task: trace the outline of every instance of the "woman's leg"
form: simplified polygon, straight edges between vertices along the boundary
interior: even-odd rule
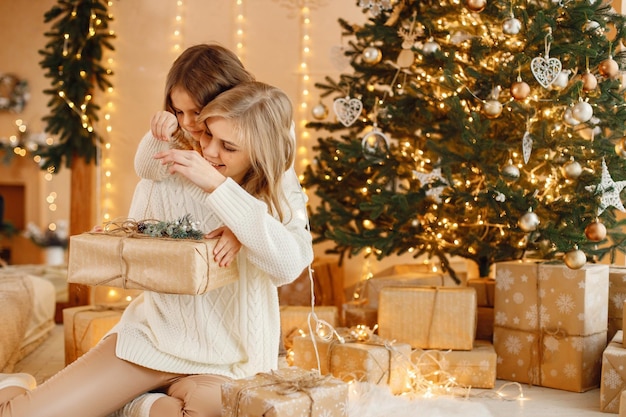
[[[149,417],[219,417],[221,414],[221,385],[225,382],[230,381],[230,378],[217,375],[191,375],[180,378],[170,385],[166,392],[167,396],[157,399],[150,410]]]
[[[19,395],[0,405],[0,417],[105,417],[142,393],[168,384],[181,375],[155,371],[117,358],[115,354],[117,335],[113,334],[102,341],[95,347],[41,385],[32,391]]]

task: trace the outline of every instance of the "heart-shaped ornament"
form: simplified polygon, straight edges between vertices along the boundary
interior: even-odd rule
[[[362,109],[362,103],[358,98],[339,98],[334,101],[333,106],[336,115],[338,119],[344,126],[348,127],[354,123],[358,118],[361,113]]]
[[[555,58],[534,57],[531,62],[531,71],[536,79],[544,88],[548,88],[558,77],[562,69],[562,65],[559,59]]]

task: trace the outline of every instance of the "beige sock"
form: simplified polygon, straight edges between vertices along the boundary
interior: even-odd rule
[[[167,395],[160,393],[145,393],[132,400],[119,410],[108,417],[149,417],[150,410],[155,401]]]

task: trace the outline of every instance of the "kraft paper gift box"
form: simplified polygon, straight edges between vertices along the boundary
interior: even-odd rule
[[[374,329],[377,325],[377,320],[378,312],[377,308],[371,307],[369,306],[361,300],[353,300],[343,304],[342,312],[343,316],[341,325],[348,328],[360,325],[369,327],[370,329]]]
[[[312,273],[310,277],[308,268],[304,270],[298,278],[289,284],[278,287],[279,301],[281,305],[300,306],[311,306],[311,277],[313,280],[313,288],[315,299],[315,305],[322,306],[337,306],[339,313],[345,300],[344,281],[344,273],[343,266],[339,266],[338,261],[333,258],[316,258],[311,265]]]
[[[620,395],[619,408],[619,417],[626,417],[626,390],[624,391],[622,391]]]
[[[586,391],[599,385],[602,352],[606,346],[608,289],[608,265],[588,264],[577,270],[573,270],[559,262],[512,261],[496,263],[496,283],[494,329],[494,345],[498,357],[497,378],[577,392]]]
[[[473,349],[469,351],[442,350],[414,350],[412,354],[412,362],[418,374],[417,378],[422,377],[432,382],[446,384],[450,382],[458,384],[464,387],[483,388],[494,388],[496,380],[496,368],[497,356],[493,344],[487,341],[476,340]]]
[[[120,320],[123,312],[124,307],[114,307],[89,305],[67,308],[63,309],[64,338],[65,350],[65,364],[67,365],[74,361],[96,345]]]
[[[309,333],[309,319],[311,323],[311,328],[315,330],[316,326],[315,318],[324,321],[334,328],[338,326],[338,311],[336,306],[317,306],[313,309],[309,306],[281,306],[280,311],[281,329],[283,336],[283,343],[287,349],[291,348],[294,337]]]
[[[329,374],[347,382],[356,381],[388,386],[393,394],[399,394],[404,392],[408,389],[411,348],[408,344],[399,343],[389,344],[374,336],[373,340],[361,342],[347,339],[343,344],[336,339],[329,341],[315,338],[316,346],[313,345],[313,341],[310,335],[294,338],[293,351],[294,366],[306,369],[318,370],[324,375]],[[315,347],[319,355],[319,370]]]
[[[623,348],[622,343],[623,335],[622,331],[618,331],[613,338],[604,351],[602,357],[600,392],[600,408],[602,412],[615,413],[621,412],[620,401],[622,391],[626,390],[626,349]]]
[[[622,320],[624,316],[623,312],[624,308],[623,305],[626,300],[626,267],[611,265],[609,269],[609,292],[608,315],[608,340],[611,341],[617,330],[622,330]]]
[[[163,293],[198,295],[233,282],[239,279],[238,269],[235,261],[230,267],[221,267],[215,262],[213,252],[217,239],[200,240],[123,236],[106,233],[85,233],[70,237],[68,273],[68,282],[73,283],[96,286],[102,285],[128,289],[146,290]]]
[[[90,305],[106,305],[121,306],[128,305],[133,300],[142,294],[143,290],[124,289],[115,287],[103,286],[94,286],[90,292]]]
[[[477,316],[476,291],[469,287],[438,287],[434,288],[422,287],[386,287],[381,289],[378,313],[378,335],[385,340],[395,340],[401,343],[409,343],[413,348],[432,349],[472,350],[475,337]]]
[[[426,272],[413,272],[407,273],[382,276],[375,276],[367,280],[365,284],[365,294],[364,298],[367,299],[368,306],[374,308],[379,308],[379,300],[381,289],[388,287],[413,287],[417,286],[436,287],[444,286],[444,275],[440,273]]]
[[[495,279],[491,278],[472,278],[467,280],[467,286],[475,288],[477,296],[477,305],[480,307],[494,307],[495,289]]]
[[[314,372],[295,367],[288,367],[269,373],[260,373],[254,376],[227,382],[222,385],[222,417],[348,417],[348,384],[331,376],[322,376]]]

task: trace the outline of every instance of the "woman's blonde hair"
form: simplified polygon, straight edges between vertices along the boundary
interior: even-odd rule
[[[292,104],[286,94],[280,89],[264,83],[254,81],[243,83],[221,94],[204,107],[198,118],[199,123],[205,123],[212,118],[221,118],[232,122],[234,137],[238,138],[241,147],[249,153],[251,167],[242,180],[241,186],[252,195],[266,202],[268,206],[282,221],[284,217],[284,193],[282,189],[283,174],[292,166],[295,156],[295,142],[290,133],[293,116]]]
[[[165,87],[165,110],[175,113],[171,98],[172,89],[181,88],[192,98],[199,109],[203,107],[221,93],[243,82],[254,81],[254,76],[245,69],[238,58],[232,51],[217,44],[199,44],[188,48],[175,60],[167,75]],[[193,139],[186,136],[180,127],[174,136],[175,141],[179,147],[186,149],[196,148]]]

